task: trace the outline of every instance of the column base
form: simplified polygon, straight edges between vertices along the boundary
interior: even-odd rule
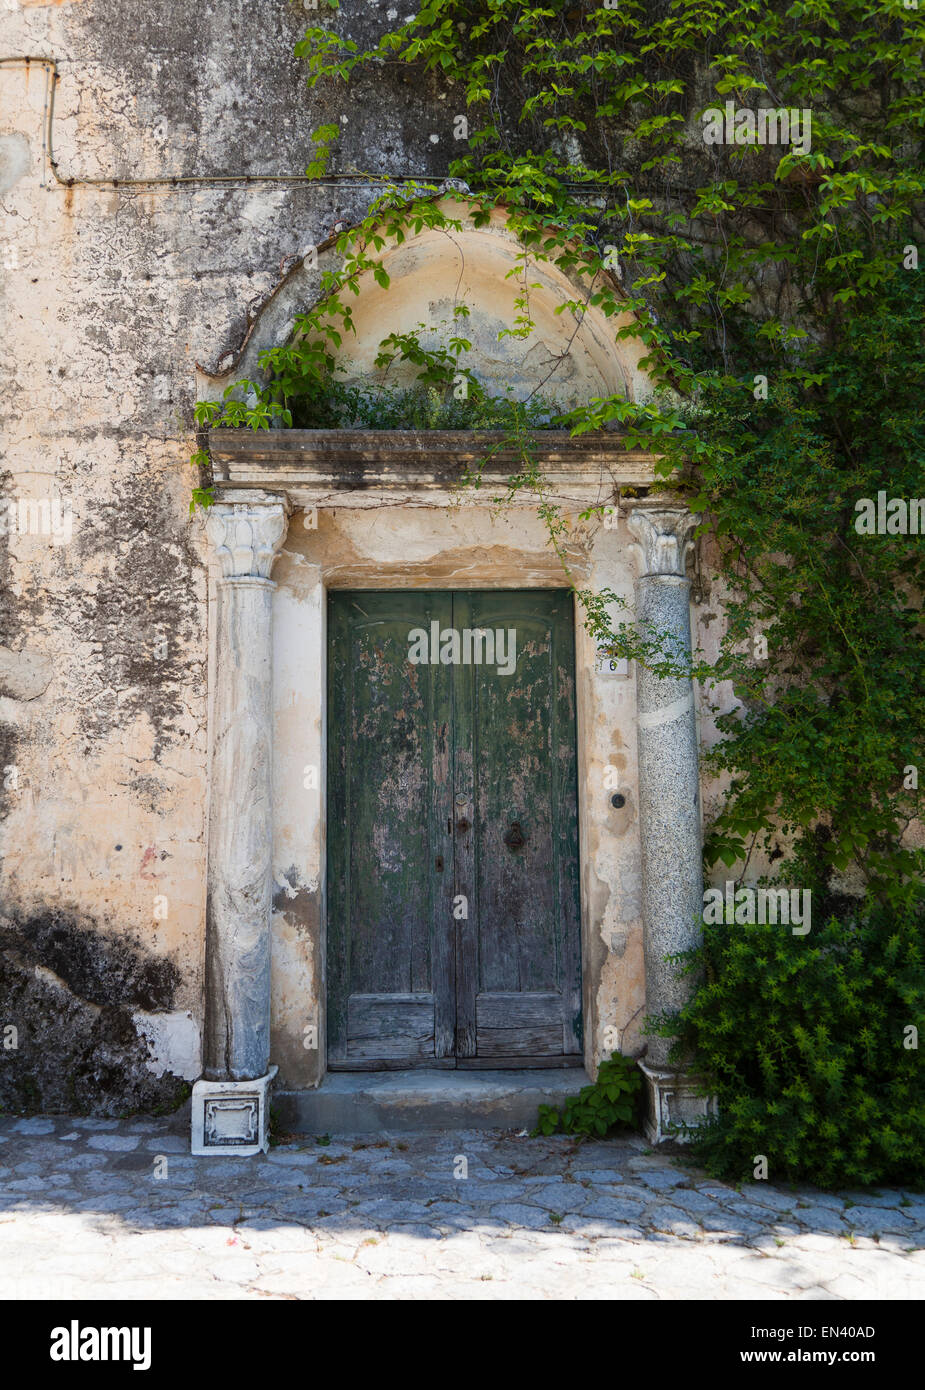
[[[716,1097],[698,1095],[698,1079],[670,1069],[655,1069],[638,1062],[645,1079],[647,1098],[647,1109],[644,1125],[645,1136],[652,1145],[669,1140],[688,1142],[691,1135],[679,1126],[693,1127],[717,1113]]]
[[[244,1157],[267,1152],[269,1145],[268,1128],[270,1085],[279,1068],[271,1066],[267,1074],[254,1080],[238,1081],[217,1081],[199,1080],[193,1085],[191,1153],[195,1156],[233,1155]]]

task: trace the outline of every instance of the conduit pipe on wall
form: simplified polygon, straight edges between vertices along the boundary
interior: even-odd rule
[[[61,176],[54,155],[53,128],[55,92],[60,76],[57,60],[46,56],[30,55],[0,57],[0,66],[18,65],[28,68],[34,65],[41,66],[49,79],[43,118],[43,161],[51,170],[55,180],[61,187],[104,187],[111,188],[130,187],[177,186],[186,184],[273,183],[303,184],[307,186],[363,186],[367,184],[421,183],[446,182],[445,176],[429,174],[376,174],[365,172],[335,174],[310,179],[304,174],[214,174],[117,178],[113,176],[89,177],[75,175]]]

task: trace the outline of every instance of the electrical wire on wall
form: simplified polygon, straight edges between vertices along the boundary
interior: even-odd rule
[[[375,174],[361,171],[310,178],[305,174],[216,174],[138,177],[88,177],[77,175],[61,175],[54,155],[53,132],[55,93],[60,76],[57,60],[46,56],[21,55],[0,57],[0,66],[42,67],[46,75],[46,92],[42,123],[43,187],[49,187],[45,180],[45,171],[50,167],[55,182],[63,188],[84,187],[112,188],[171,187],[192,184],[286,184],[312,186],[362,186],[370,184],[435,183],[447,184],[447,176],[431,174]]]

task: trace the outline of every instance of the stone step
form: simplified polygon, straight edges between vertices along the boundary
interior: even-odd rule
[[[366,1134],[380,1131],[415,1132],[466,1129],[485,1130],[534,1129],[540,1104],[554,1104],[561,1108],[567,1098],[576,1094],[590,1080],[582,1066],[556,1069],[491,1070],[469,1071],[425,1070],[328,1074],[320,1087],[312,1090],[272,1092],[272,1106],[280,1129],[292,1133]]]

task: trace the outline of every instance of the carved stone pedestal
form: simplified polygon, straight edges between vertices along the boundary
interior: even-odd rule
[[[654,1145],[669,1139],[686,1143],[691,1136],[678,1126],[695,1127],[705,1119],[717,1113],[715,1098],[698,1095],[696,1079],[671,1069],[656,1069],[639,1062],[646,1081],[647,1103],[644,1131],[648,1141]]]
[[[244,1157],[267,1151],[269,1146],[268,1123],[270,1084],[277,1071],[274,1065],[265,1076],[247,1081],[214,1081],[200,1080],[194,1084],[192,1098],[192,1154],[200,1156],[233,1155]]]

